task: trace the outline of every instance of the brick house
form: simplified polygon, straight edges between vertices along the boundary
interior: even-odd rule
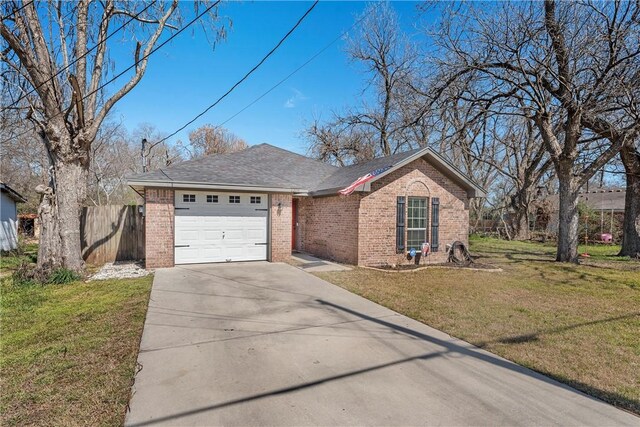
[[[419,252],[424,242],[430,242],[430,262],[446,261],[446,245],[458,240],[468,242],[469,198],[485,196],[485,191],[430,148],[417,149],[346,167],[336,167],[266,144],[260,144],[239,152],[205,157],[129,178],[129,185],[145,198],[146,268],[169,267],[179,264],[260,260],[284,261],[296,250],[345,263],[361,265],[380,265],[413,262],[409,255],[411,248]],[[339,191],[374,170],[385,170],[347,196],[339,195]]]

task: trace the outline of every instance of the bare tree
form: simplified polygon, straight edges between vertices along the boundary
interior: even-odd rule
[[[189,137],[190,145],[189,150],[191,158],[196,158],[208,155],[221,154],[229,153],[246,149],[248,145],[244,140],[226,129],[219,126],[215,126],[207,124],[189,133]]]
[[[577,262],[578,224],[578,193],[581,187],[625,145],[638,131],[638,124],[626,124],[623,132],[619,132],[621,118],[599,108],[596,100],[611,99],[633,89],[632,76],[637,75],[640,46],[632,33],[608,33],[602,21],[634,21],[635,3],[563,3],[558,5],[552,0],[543,3],[502,3],[496,6],[479,8],[472,5],[449,9],[436,39],[442,49],[444,65],[449,67],[449,77],[437,90],[442,90],[462,77],[471,75],[488,87],[487,96],[500,96],[513,101],[511,114],[522,105],[528,106],[523,115],[535,123],[548,153],[559,181],[559,229],[557,261]],[[621,14],[614,5],[623,4]]]
[[[166,30],[174,29],[179,19],[178,1],[166,2],[131,2],[108,0],[102,2],[76,1],[23,2],[15,0],[3,2],[1,7],[4,17],[0,23],[0,33],[2,40],[3,85],[11,96],[12,105],[5,105],[3,109],[21,108],[22,116],[34,125],[46,149],[50,164],[48,185],[38,187],[42,197],[40,208],[42,229],[37,266],[42,270],[64,267],[77,271],[83,270],[80,237],[80,210],[87,193],[87,177],[91,163],[91,147],[101,125],[115,104],[128,94],[141,80],[147,69],[149,56]],[[118,25],[136,41],[132,48],[132,69],[121,86],[102,90],[113,74],[109,57],[111,32]],[[215,8],[208,9],[211,19],[215,22]],[[216,35],[222,34],[218,27]]]
[[[337,116],[334,121],[326,123],[322,123],[317,119],[312,122],[302,134],[308,140],[310,145],[309,152],[311,156],[327,163],[343,166],[373,159],[376,154],[376,135],[369,129],[352,126],[344,122]]]
[[[377,138],[376,151],[381,155],[386,156],[404,149],[403,130],[408,126],[403,119],[399,96],[399,92],[410,77],[416,57],[415,51],[399,28],[398,16],[391,5],[387,2],[371,3],[358,19],[362,21],[356,33],[350,38],[347,52],[351,58],[364,66],[370,78],[370,85],[375,89],[376,97],[374,105],[364,103],[360,111],[353,111],[343,116],[340,121],[344,124],[374,131]]]
[[[16,115],[3,115],[0,119],[0,137],[3,141],[0,145],[0,180],[8,184],[26,198],[28,202],[18,204],[18,208],[21,213],[37,213],[40,196],[35,191],[36,186],[48,183],[47,174],[49,163],[46,151],[37,134]],[[10,138],[6,136],[9,129],[19,130],[20,136]]]

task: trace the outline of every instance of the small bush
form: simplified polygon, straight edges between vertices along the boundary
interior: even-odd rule
[[[23,262],[17,267],[12,276],[14,284],[18,286],[27,286],[39,284],[46,285],[60,285],[70,283],[81,279],[82,277],[77,273],[71,270],[62,267],[50,271],[37,269],[33,264],[26,262]]]
[[[79,280],[81,277],[79,274],[71,270],[64,268],[58,268],[51,273],[47,279],[46,284],[54,284],[58,285],[65,284]]]

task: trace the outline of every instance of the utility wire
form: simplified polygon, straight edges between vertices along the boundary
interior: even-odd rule
[[[63,72],[73,66],[81,59],[85,57],[94,50],[104,43],[131,22],[136,19],[152,5],[157,2],[154,0],[139,12],[133,16],[119,27],[108,35],[106,37],[84,53],[76,58],[69,64],[65,67],[59,70],[50,78],[20,96],[15,102],[8,106],[3,108],[2,111],[9,109],[15,106],[23,99],[46,84],[52,81]]]
[[[21,11],[28,6],[34,2],[34,0],[30,0],[29,2],[25,3],[19,8],[10,13],[6,16],[1,18],[1,21],[3,21],[9,18],[17,13]]]
[[[121,72],[94,90],[86,94],[82,99],[83,100],[99,91],[117,79],[136,66],[142,61],[150,56],[180,34],[190,26],[199,20],[203,16],[220,3],[221,0],[218,0],[206,9],[172,35],[166,40],[157,46],[148,53]],[[0,145],[11,140],[13,138],[17,138],[35,130],[35,127],[32,128],[4,140],[0,141]],[[60,115],[63,112],[59,112],[48,119],[50,120]]]
[[[204,110],[198,114],[174,132],[158,141],[150,146],[150,149],[175,135],[187,127],[201,117],[218,104],[249,77],[254,72],[271,56],[298,27],[311,12],[320,0],[316,0],[306,12],[299,19],[296,23],[280,40],[260,61],[239,80],[226,92]]]
[[[322,54],[335,43],[346,35],[367,17],[363,16],[350,27],[335,38],[328,44],[305,62],[298,67],[257,98],[240,110],[222,122],[219,126],[223,126],[230,121],[255,104],[278,87],[287,80]]]

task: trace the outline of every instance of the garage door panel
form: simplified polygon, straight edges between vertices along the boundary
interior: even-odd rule
[[[255,245],[251,246],[247,246],[247,256],[254,260],[257,260],[266,259],[266,254],[267,246],[265,245]]]
[[[268,196],[264,194],[215,193],[189,190],[180,190],[176,192],[175,240],[176,246],[185,245],[175,248],[175,264],[260,260],[267,260],[267,246],[262,243],[267,243],[267,204]],[[230,203],[230,196],[239,196],[241,203]],[[217,200],[216,204],[206,200]],[[251,203],[252,199],[255,202],[259,199],[260,203]]]
[[[266,233],[264,229],[260,228],[254,228],[250,229],[246,230],[247,235],[247,239],[252,241],[255,243],[265,243],[266,241]]]
[[[216,228],[218,229],[205,229],[201,231],[202,240],[205,242],[210,243],[214,243],[218,244],[222,239],[223,232],[221,228]]]
[[[197,230],[187,229],[183,229],[180,234],[176,234],[176,240],[175,238],[176,244],[182,244],[182,242],[195,241],[199,240],[198,239],[198,234],[199,234]]]

